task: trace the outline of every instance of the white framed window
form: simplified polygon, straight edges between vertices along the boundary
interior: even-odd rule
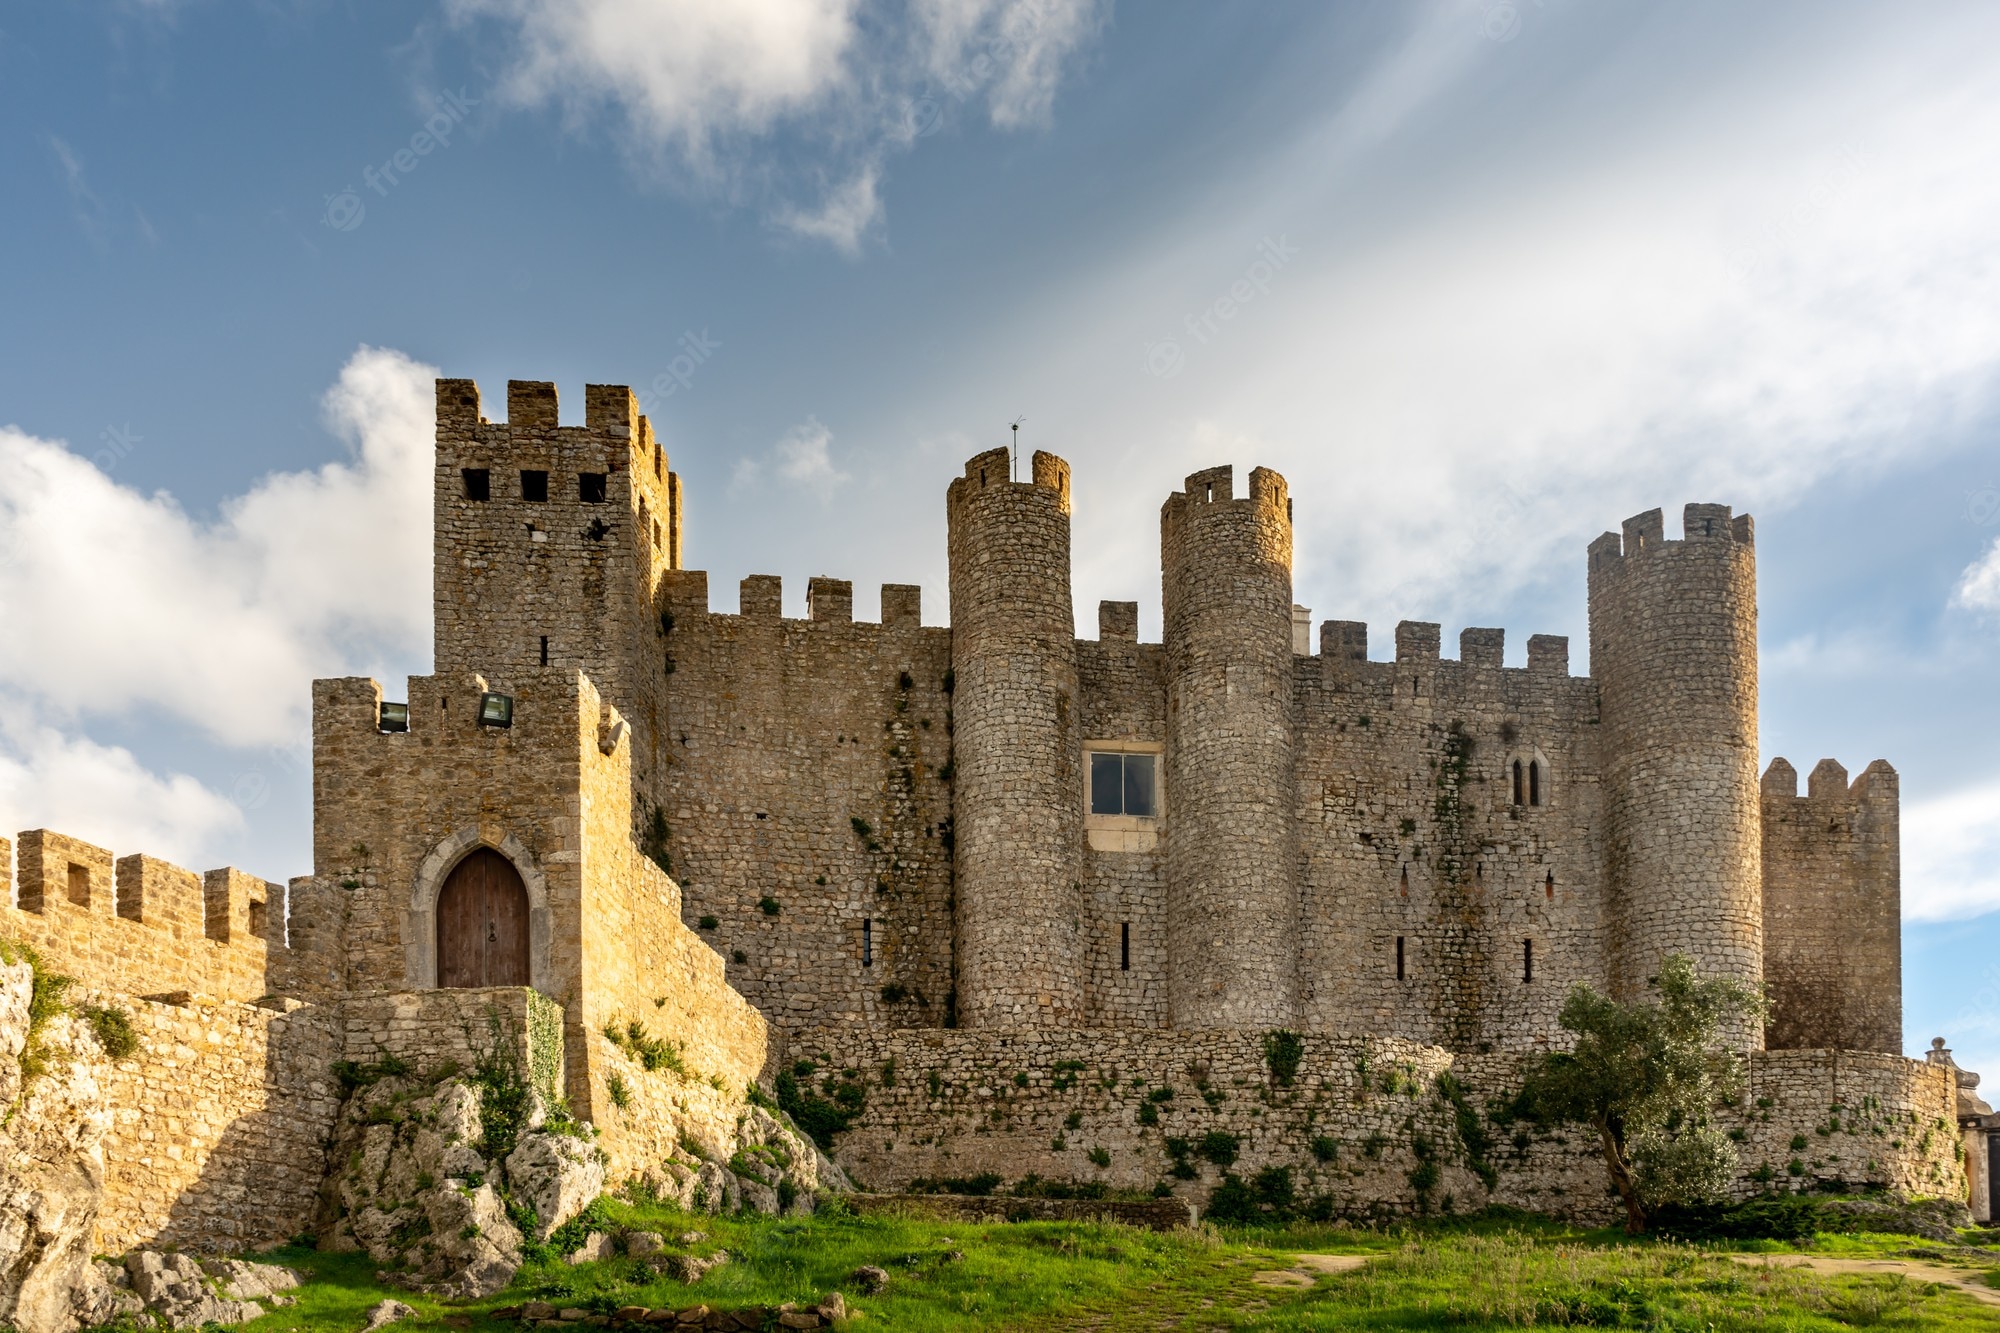
[[[1125,740],[1086,740],[1083,757],[1085,831],[1093,850],[1130,852],[1151,851],[1155,846],[1164,806],[1162,746],[1156,742]]]
[[[1090,814],[1098,816],[1127,816],[1139,818],[1156,818],[1158,813],[1158,754],[1093,751],[1089,753]]]

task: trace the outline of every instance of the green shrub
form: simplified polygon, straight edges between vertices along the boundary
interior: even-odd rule
[[[781,906],[775,898],[767,895],[760,899],[758,905],[761,912],[767,916],[775,916],[780,914]]]
[[[1139,1103],[1137,1110],[1137,1123],[1143,1126],[1156,1126],[1160,1123],[1157,1105],[1150,1101]]]
[[[1090,1149],[1086,1156],[1091,1163],[1101,1169],[1109,1168],[1111,1160],[1111,1155],[1108,1149],[1101,1146]]]
[[[607,1078],[607,1093],[613,1105],[622,1111],[629,1109],[631,1098],[630,1089],[619,1073],[614,1072]]]
[[[1315,1159],[1323,1163],[1330,1163],[1338,1159],[1338,1140],[1325,1136],[1314,1138],[1311,1146],[1311,1150]]]
[[[1292,1086],[1303,1055],[1303,1042],[1299,1035],[1287,1030],[1279,1029],[1266,1033],[1263,1039],[1263,1053],[1274,1083],[1283,1087]]]
[[[719,919],[711,914],[703,914],[698,921],[698,929],[705,931],[713,931],[719,927]]]
[[[140,1043],[132,1024],[129,1012],[122,1007],[85,1005],[83,1012],[105,1054],[114,1061],[126,1059],[137,1051]]]
[[[1662,1205],[1654,1213],[1654,1228],[1662,1235],[1687,1241],[1764,1239],[1784,1241],[1800,1241],[1828,1228],[1822,1206],[1806,1195],[1780,1194],[1762,1196],[1737,1204],[1684,1204]]]
[[[1198,1155],[1219,1167],[1228,1167],[1237,1160],[1240,1148],[1240,1140],[1238,1136],[1222,1131],[1210,1131],[1202,1137],[1196,1149]]]

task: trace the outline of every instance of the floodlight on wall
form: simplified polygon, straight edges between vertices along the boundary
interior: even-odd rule
[[[409,731],[409,707],[407,703],[396,703],[384,702],[380,704],[378,726],[380,731],[386,733],[403,733]]]
[[[513,711],[513,699],[509,695],[489,691],[481,695],[477,719],[481,725],[504,728],[511,727]]]

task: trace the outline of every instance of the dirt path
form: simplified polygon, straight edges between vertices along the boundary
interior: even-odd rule
[[[1301,1289],[1312,1287],[1318,1276],[1348,1272],[1360,1268],[1368,1261],[1368,1256],[1316,1253],[1295,1255],[1295,1265],[1290,1269],[1260,1271],[1252,1276],[1252,1281],[1263,1286]]]
[[[1988,1305],[2000,1306],[2000,1291],[1985,1285],[1975,1273],[1919,1261],[1774,1254],[1770,1255],[1730,1255],[1733,1261],[1751,1267],[1771,1266],[1808,1269],[1815,1272],[1831,1274],[1896,1274],[1953,1287]]]

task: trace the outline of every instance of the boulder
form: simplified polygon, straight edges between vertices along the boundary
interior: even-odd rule
[[[536,1241],[546,1241],[553,1232],[578,1214],[604,1191],[605,1168],[596,1149],[584,1140],[566,1135],[536,1133],[524,1135],[506,1162],[506,1177],[515,1198],[533,1208],[536,1218]]]
[[[193,1329],[212,1324],[229,1325],[260,1318],[265,1312],[255,1301],[234,1299],[218,1294],[199,1262],[186,1254],[136,1250],[124,1258],[133,1291],[164,1324],[175,1329]]]
[[[203,1261],[200,1266],[207,1275],[215,1280],[223,1296],[237,1300],[262,1300],[296,1288],[300,1285],[301,1279],[297,1271],[278,1265],[255,1263],[232,1258]]]

